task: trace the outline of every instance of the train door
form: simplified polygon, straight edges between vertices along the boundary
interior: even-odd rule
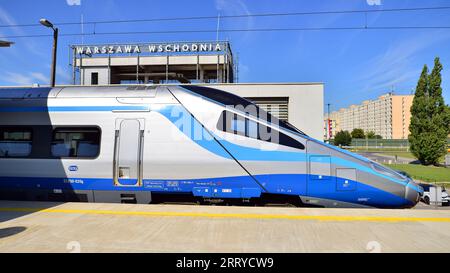
[[[114,184],[117,186],[142,186],[142,165],[144,137],[144,119],[117,119],[116,122],[115,141],[114,160],[113,162],[114,166],[113,170],[114,174]]]
[[[309,170],[307,186],[307,195],[311,197],[325,198],[326,199],[331,197],[335,195],[336,188],[335,179],[332,173],[331,160],[331,156],[324,154],[313,154],[308,156],[308,168]]]

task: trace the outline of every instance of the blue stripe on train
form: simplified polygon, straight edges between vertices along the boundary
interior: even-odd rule
[[[106,111],[148,111],[151,107],[144,105],[140,105],[136,106],[42,106],[20,107],[4,107],[0,108],[0,112],[12,112],[16,113],[23,112],[86,112],[93,111],[97,112]]]
[[[247,176],[237,176],[235,177],[228,177],[197,179],[173,179],[169,180],[149,179],[143,179],[143,185],[139,187],[122,186],[114,186],[112,178],[57,178],[15,177],[0,177],[0,188],[7,189],[49,189],[78,190],[139,191],[147,191],[169,193],[191,193],[195,196],[225,198],[245,198],[260,197],[261,189],[255,187],[253,181]],[[320,180],[313,180],[305,174],[273,174],[269,175],[258,175],[254,176],[267,188],[269,193],[307,196],[378,207],[399,207],[412,204],[410,201],[396,195],[356,181],[345,181],[341,178],[331,177],[324,177]]]

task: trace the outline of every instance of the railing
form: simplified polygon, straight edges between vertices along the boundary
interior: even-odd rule
[[[408,139],[352,139],[352,143],[348,146],[356,148],[361,147],[365,148],[370,147],[368,148],[385,149],[389,148],[398,149],[405,149],[408,151],[409,147],[409,143]],[[449,139],[447,139],[448,146],[450,149],[450,137]],[[329,144],[333,144],[333,140],[331,140]]]

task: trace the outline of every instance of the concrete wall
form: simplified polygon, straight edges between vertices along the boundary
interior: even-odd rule
[[[189,80],[193,81],[198,80],[195,76],[198,68],[199,77],[202,82],[204,79],[204,70],[216,70],[218,65],[219,73],[217,73],[219,82],[229,82],[233,81],[233,65],[230,61],[230,59],[223,55],[187,55],[185,56],[143,56],[121,57],[114,57],[108,58],[106,57],[80,58],[75,59],[76,66],[80,69],[80,78],[83,80],[78,84],[83,85],[90,85],[90,72],[101,69],[108,71],[108,67],[121,67],[128,66],[135,67],[140,66],[141,70],[147,70],[151,71],[152,67],[156,67],[157,72],[166,72],[165,66],[168,66],[168,72],[185,73],[191,74]],[[107,84],[110,78],[108,73],[101,72],[99,75],[99,82]],[[224,74],[224,69],[230,74],[228,80]],[[112,78],[116,78],[114,74]]]
[[[199,65],[216,64],[225,64],[225,55],[199,55],[197,61],[197,56],[190,56],[141,56],[138,58],[137,56],[129,57],[110,57],[111,65],[112,66],[138,65],[138,61],[140,65],[166,65],[168,61],[169,65],[196,65],[198,61]],[[81,63],[84,68],[95,66],[108,66],[109,60],[107,57],[96,57],[94,58],[83,58],[81,61],[78,57],[75,62],[76,66],[80,66]]]
[[[230,92],[243,97],[289,97],[289,116],[288,121],[311,137],[319,140],[323,140],[324,100],[324,85],[320,83],[260,83],[250,84],[241,83],[237,84],[218,84],[204,85]]]
[[[109,77],[109,73],[108,68],[100,67],[94,68],[96,67],[91,67],[93,68],[86,68],[82,70],[82,76],[81,74],[82,80],[84,80],[81,85],[91,85],[91,75],[94,71],[98,73],[98,85],[106,85],[110,83],[108,81]]]

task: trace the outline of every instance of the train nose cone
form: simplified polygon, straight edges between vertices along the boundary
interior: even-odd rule
[[[423,192],[423,189],[417,184],[413,181],[412,180],[406,185],[405,194],[405,199],[411,202],[410,206],[407,207],[414,207],[420,200],[420,196]]]

